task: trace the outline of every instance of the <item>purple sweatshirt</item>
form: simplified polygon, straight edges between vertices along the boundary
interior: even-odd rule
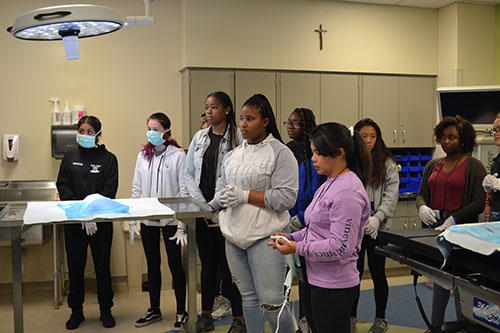
[[[310,285],[331,289],[350,288],[360,283],[357,267],[358,253],[364,233],[363,228],[369,216],[370,204],[364,186],[358,177],[352,171],[335,178],[329,178],[316,192],[311,203],[306,210],[305,217],[306,228],[300,230],[292,234],[297,243],[296,252],[305,258],[308,281]]]

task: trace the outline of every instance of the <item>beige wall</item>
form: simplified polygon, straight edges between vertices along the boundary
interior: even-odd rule
[[[188,67],[243,68],[410,74],[437,74],[447,82],[453,82],[453,70],[463,65],[464,80],[476,84],[490,84],[489,72],[494,73],[489,53],[493,44],[491,32],[491,7],[470,5],[442,10],[369,5],[313,0],[161,0],[152,3],[151,9],[157,23],[152,26],[138,26],[105,36],[80,41],[81,60],[67,62],[61,42],[29,42],[17,40],[5,33],[1,33],[0,89],[1,111],[0,133],[21,133],[20,161],[16,163],[0,162],[0,179],[55,179],[60,162],[50,158],[50,111],[47,98],[57,97],[72,104],[84,104],[90,114],[98,116],[103,122],[103,143],[118,156],[120,171],[119,197],[129,197],[136,156],[145,140],[145,120],[155,110],[164,110],[171,118],[174,138],[183,138],[181,109],[182,89],[180,69]],[[52,280],[50,243],[40,249],[29,248],[25,260],[25,281]],[[54,5],[52,1],[23,0],[19,1],[1,1],[0,26],[9,27],[20,13],[44,6]],[[113,7],[122,17],[144,15],[142,0],[94,0],[93,3]],[[120,228],[116,225],[112,253],[112,271],[114,276],[125,275],[124,238]],[[326,30],[324,50],[320,52],[318,35],[314,31],[321,22]],[[10,250],[0,247],[0,262],[9,262]],[[459,35],[457,28],[464,21],[473,30]],[[0,272],[0,283],[10,280],[9,270]],[[459,44],[473,43],[475,49],[462,49]],[[180,142],[186,148],[190,142]],[[60,4],[74,2],[63,0]]]
[[[438,69],[437,46],[437,37],[438,11],[434,9],[426,9],[397,6],[371,5],[312,0],[255,0],[251,1],[239,0],[184,0],[186,11],[186,60],[181,62],[182,66],[195,67],[249,68],[298,70],[422,74],[437,74]],[[318,34],[313,31],[321,24],[328,30],[324,38],[324,50],[320,52]]]
[[[50,133],[50,110],[47,98],[57,97],[72,104],[84,104],[89,114],[99,117],[103,124],[102,141],[119,159],[119,197],[129,197],[136,157],[146,139],[146,119],[154,111],[163,110],[171,117],[173,137],[182,138],[181,111],[181,76],[179,72],[178,21],[178,2],[174,0],[162,0],[151,4],[151,12],[156,18],[156,25],[138,26],[122,30],[106,36],[80,40],[81,60],[66,61],[62,42],[29,42],[15,39],[3,30],[0,34],[1,53],[0,58],[0,133],[20,133],[20,160],[15,163],[0,162],[0,180],[29,179],[55,179],[60,163],[51,158]],[[26,281],[52,280],[52,268],[51,244],[41,247],[29,247],[24,259]],[[54,1],[23,0],[19,1],[2,1],[0,5],[0,26],[5,28],[13,24],[16,17],[24,12],[41,7],[53,5]],[[91,3],[113,7],[121,17],[144,15],[144,3],[140,0],[95,0]],[[112,251],[112,274],[125,275],[124,238],[120,227],[116,223]],[[10,248],[0,248],[0,259],[9,266]],[[10,281],[10,270],[1,269],[0,282]],[[58,4],[75,2],[57,0]]]

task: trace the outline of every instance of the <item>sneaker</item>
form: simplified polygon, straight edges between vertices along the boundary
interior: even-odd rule
[[[162,317],[160,309],[155,309],[149,308],[144,316],[139,319],[135,322],[135,326],[137,327],[141,327],[146,326],[157,321],[163,320],[162,319]]]
[[[388,322],[386,318],[375,318],[375,320],[373,324],[369,330],[368,333],[383,333],[387,331],[388,329]]]
[[[110,310],[105,311],[101,312],[100,318],[99,318],[102,323],[103,327],[107,328],[111,328],[115,326],[116,324],[115,320],[112,315]]]
[[[77,312],[72,312],[71,316],[70,317],[66,323],[66,329],[71,330],[77,329],[79,326],[84,320],[83,312],[81,311]]]
[[[358,331],[356,326],[357,320],[357,318],[355,317],[350,317],[350,332],[353,333],[357,333]]]
[[[203,314],[199,315],[196,323],[196,333],[199,333],[212,331],[215,329],[214,320],[212,317],[202,313]]]
[[[174,324],[174,328],[173,331],[180,332],[182,327],[182,325],[186,323],[188,319],[188,314],[185,310],[183,313],[179,314],[177,312],[176,316],[176,320]]]
[[[228,333],[247,333],[247,330],[245,325],[241,320],[234,318],[229,330],[228,329]]]
[[[301,318],[298,323],[298,331],[296,332],[305,333],[310,333],[312,332],[305,316]]]
[[[228,316],[232,314],[232,310],[230,301],[226,298],[221,295],[220,295],[218,296],[217,296],[214,302],[213,312],[212,313],[212,317],[214,320],[218,320],[224,317]]]

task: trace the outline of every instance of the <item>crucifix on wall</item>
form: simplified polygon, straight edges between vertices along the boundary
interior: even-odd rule
[[[319,27],[319,29],[315,29],[315,32],[319,33],[320,43],[320,52],[323,48],[323,33],[325,33],[329,30],[325,30],[322,28],[322,24],[320,24]]]

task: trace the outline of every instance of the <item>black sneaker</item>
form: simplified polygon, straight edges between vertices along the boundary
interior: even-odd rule
[[[71,330],[77,329],[84,320],[83,312],[79,311],[80,312],[72,312],[72,313],[69,319],[66,323],[66,329]]]
[[[203,314],[199,315],[196,323],[196,333],[200,333],[212,331],[215,329],[214,320],[212,317],[202,313]]]
[[[162,319],[162,317],[161,312],[159,308],[155,309],[149,308],[146,314],[135,322],[135,326],[137,327],[141,327],[146,326],[157,321],[163,320]]]
[[[174,328],[173,331],[180,332],[181,330],[182,324],[184,324],[187,322],[188,318],[188,313],[184,311],[183,313],[179,314],[177,312],[176,316],[176,320],[174,324]]]
[[[110,310],[105,311],[101,312],[100,318],[99,318],[102,323],[103,327],[107,328],[111,328],[115,326],[116,324],[115,320],[112,315]]]
[[[245,325],[241,320],[234,318],[229,330],[228,329],[228,333],[247,333],[247,330]]]

